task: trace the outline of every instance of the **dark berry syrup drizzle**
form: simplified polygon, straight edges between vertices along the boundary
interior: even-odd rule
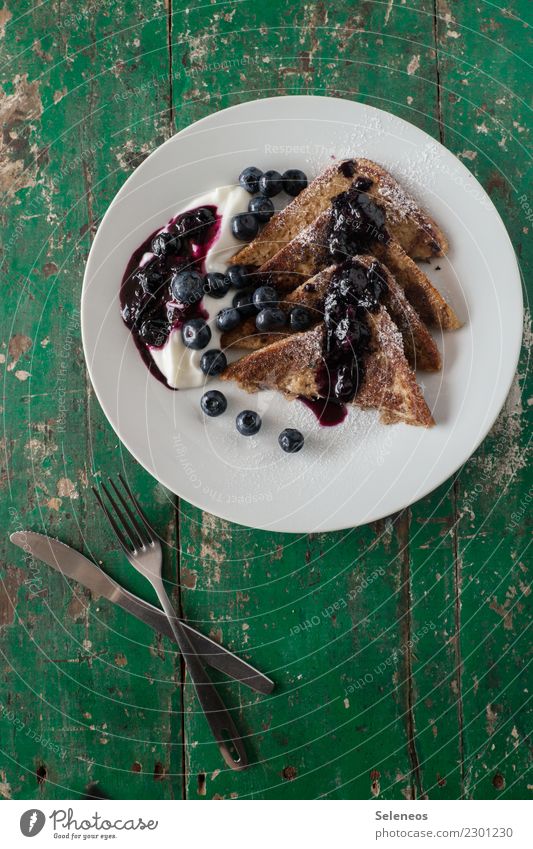
[[[219,236],[221,218],[215,206],[205,206],[186,211],[172,219],[165,227],[154,232],[134,251],[128,263],[121,283],[120,296],[121,315],[132,336],[144,362],[152,374],[168,387],[168,383],[157,367],[149,351],[150,347],[163,347],[171,331],[180,327],[185,320],[196,317],[208,318],[201,302],[192,304],[179,303],[172,295],[171,285],[174,274],[185,269],[192,268],[203,271],[205,258],[210,248]]]
[[[324,323],[326,329],[323,350],[323,363],[318,374],[319,397],[311,401],[301,399],[314,412],[320,424],[327,426],[339,424],[347,415],[346,405],[354,399],[364,376],[364,359],[369,350],[371,335],[368,323],[368,312],[376,312],[380,306],[381,298],[388,288],[379,262],[373,261],[368,268],[356,259],[348,259],[338,266],[332,277],[324,303]]]
[[[347,414],[346,404],[354,399],[363,376],[363,364],[370,337],[365,311],[377,311],[381,297],[387,286],[378,262],[373,262],[369,268],[351,258],[355,255],[369,253],[376,241],[386,243],[389,237],[385,227],[385,212],[367,193],[373,184],[370,178],[359,176],[350,187],[332,200],[332,219],[327,238],[326,261],[341,263],[333,276],[324,305],[324,319],[326,326],[324,353],[324,363],[319,376],[320,398],[310,401],[301,399],[314,413],[321,425],[330,426],[338,424],[344,420]],[[356,174],[357,164],[355,160],[348,160],[339,164],[339,171],[348,179]]]
[[[390,239],[385,227],[385,212],[368,193],[373,183],[372,179],[359,176],[347,190],[332,199],[332,219],[327,240],[327,250],[330,258],[338,262],[358,254],[370,253],[374,242],[386,243]],[[356,164],[347,160],[338,167],[345,177],[351,177],[355,174]]]
[[[348,414],[348,410],[347,406],[329,398],[321,398],[311,399],[300,396],[299,399],[315,416],[319,424],[324,427],[329,427],[338,425],[342,423]]]
[[[368,268],[357,260],[349,259],[342,263],[333,274],[324,304],[324,321],[326,328],[324,347],[324,366],[322,370],[321,393],[324,397],[332,397],[340,403],[349,403],[355,397],[364,374],[364,356],[368,351],[371,336],[367,316],[369,312],[376,312],[379,308],[382,296],[386,292],[387,286],[383,271],[378,262],[374,260]]]

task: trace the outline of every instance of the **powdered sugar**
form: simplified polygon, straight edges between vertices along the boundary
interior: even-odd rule
[[[378,192],[388,204],[387,212],[397,218],[404,220],[409,220],[418,215],[419,209],[418,205],[414,199],[395,181],[384,179],[379,185]]]

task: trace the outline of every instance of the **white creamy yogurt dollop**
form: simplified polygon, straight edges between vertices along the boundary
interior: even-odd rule
[[[180,329],[176,329],[171,332],[165,344],[160,348],[148,348],[153,360],[171,388],[182,389],[202,386],[207,379],[200,368],[200,361],[205,350],[220,348],[221,333],[216,325],[216,316],[219,311],[232,305],[236,290],[230,290],[223,298],[217,299],[205,295],[201,303],[202,308],[208,315],[207,321],[211,331],[211,339],[206,349],[198,351],[187,348],[183,343]],[[234,215],[247,211],[250,195],[239,186],[221,186],[193,200],[177,214],[204,206],[215,206],[221,219],[217,237],[207,252],[204,263],[206,273],[225,273],[231,257],[243,244],[233,236],[231,229],[231,220]]]

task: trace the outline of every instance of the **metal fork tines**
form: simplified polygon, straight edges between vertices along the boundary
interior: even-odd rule
[[[108,481],[113,492],[102,482],[101,486],[105,499],[94,486],[93,491],[126,557],[138,572],[150,581],[165,613],[187,667],[201,705],[223,758],[230,767],[237,770],[245,769],[248,763],[244,745],[231,716],[209,677],[201,657],[195,650],[181,619],[177,617],[163,584],[162,575],[162,549],[159,543],[129,486],[119,473],[120,489],[110,477]]]

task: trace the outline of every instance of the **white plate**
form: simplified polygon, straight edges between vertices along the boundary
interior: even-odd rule
[[[326,531],[360,525],[388,515],[423,497],[456,471],[485,437],[505,401],[516,367],[520,347],[523,310],[518,266],[505,227],[486,193],[461,162],[428,135],[403,120],[369,106],[333,98],[299,96],[264,99],[229,108],[201,120],[164,143],[131,175],[111,204],[101,224],[89,255],[82,295],[82,332],[86,359],[96,394],[112,427],[138,461],[166,487],[202,509],[247,526],[290,532]],[[431,431],[403,425],[383,427],[374,413],[352,411],[342,426],[321,428],[310,411],[271,392],[251,396],[226,383],[228,413],[216,419],[205,419],[198,407],[202,389],[172,392],[150,375],[121,319],[118,300],[120,282],[129,256],[145,237],[193,197],[217,185],[232,183],[247,164],[280,170],[299,166],[312,178],[336,157],[366,156],[389,168],[442,225],[452,245],[448,256],[429,265],[429,275],[466,323],[460,331],[438,336],[444,364],[442,373],[417,375],[437,423]],[[234,417],[243,408],[257,409],[263,415],[263,427],[255,438],[243,438],[235,430]],[[298,455],[285,455],[276,444],[279,431],[288,426],[298,427],[306,436],[305,448]]]

